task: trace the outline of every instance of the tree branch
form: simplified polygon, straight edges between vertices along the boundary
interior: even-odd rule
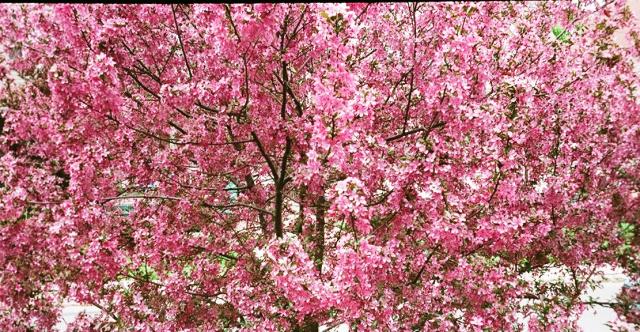
[[[118,196],[105,198],[101,200],[100,201],[101,204],[107,203],[107,202],[115,200],[126,199],[151,199],[172,200],[185,200],[182,198],[170,196],[147,195],[132,195],[130,196]]]
[[[386,139],[387,142],[392,142],[413,134],[420,132],[424,132],[428,135],[431,131],[435,129],[445,127],[443,126],[447,123],[443,122],[439,122],[427,128],[422,127],[420,128],[413,129],[393,136]]]
[[[235,24],[231,15],[230,6],[227,4],[224,5],[225,13],[225,14],[230,22],[234,34],[237,38],[239,42],[241,42],[241,38],[239,34]]]
[[[266,161],[271,171],[273,177],[276,182],[278,181],[279,177],[276,168],[271,159],[264,148],[264,147],[258,138],[257,134],[256,133],[252,131],[251,134],[253,138],[253,140],[256,144],[259,150],[259,151]]]
[[[221,209],[237,207],[243,207],[252,209],[262,213],[268,214],[273,216],[272,212],[265,209],[248,204],[242,203],[226,204],[218,205],[214,205],[206,203],[202,204],[206,207],[213,208],[217,208]]]
[[[159,100],[161,99],[159,95],[141,82],[135,74],[134,72],[129,69],[123,67],[123,69],[138,85],[157,99]]]
[[[416,275],[407,285],[416,285],[417,283],[420,279],[422,274],[423,274],[427,264],[438,249],[439,249],[440,245],[438,245],[431,251],[426,259],[418,273]]]
[[[178,37],[179,42],[182,52],[186,67],[187,67],[188,72],[189,76],[189,80],[193,79],[192,78],[192,71],[190,65],[188,61],[186,52],[185,51],[182,39],[181,34],[177,20],[175,10],[175,5],[171,5],[173,16],[174,21]]]

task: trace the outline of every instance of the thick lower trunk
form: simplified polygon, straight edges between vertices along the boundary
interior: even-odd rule
[[[322,271],[322,267],[324,258],[324,243],[325,239],[324,238],[325,221],[326,201],[324,196],[320,196],[316,203],[316,211],[315,248],[315,255],[314,260],[316,267],[318,271]]]
[[[282,219],[283,197],[283,190],[282,185],[278,184],[276,185],[275,202],[274,225],[276,236],[281,239],[283,235],[282,224]]]
[[[319,325],[318,323],[308,319],[306,319],[303,323],[303,324],[294,328],[294,332],[318,332],[319,330]]]
[[[303,332],[318,332],[319,330],[319,324],[315,322],[309,322],[303,326]]]
[[[286,139],[286,144],[280,169],[279,176],[275,171],[273,175],[275,182],[275,209],[274,214],[275,224],[274,222],[276,236],[281,239],[283,235],[283,220],[284,188],[287,181],[287,176],[286,172],[287,166],[287,161],[291,152],[292,145],[292,141],[288,136]]]

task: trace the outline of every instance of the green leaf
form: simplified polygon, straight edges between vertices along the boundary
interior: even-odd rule
[[[347,223],[344,221],[341,222],[337,224],[339,225],[337,225],[339,229],[344,230],[347,228]]]
[[[558,25],[557,25],[552,28],[552,33],[556,39],[562,42],[568,43],[569,41],[569,31],[564,28]]]
[[[563,235],[570,240],[575,240],[576,238],[576,230],[570,228],[564,227],[562,230]]]
[[[522,274],[522,272],[527,272],[531,271],[531,264],[527,258],[522,258],[518,263],[519,270]]]
[[[635,225],[625,222],[621,222],[619,225],[620,231],[620,235],[623,239],[627,240],[627,242],[634,238],[635,234]]]
[[[501,258],[499,256],[495,256],[495,255],[487,259],[486,264],[488,266],[492,267],[497,266],[500,262]]]
[[[183,268],[182,273],[183,271],[183,275],[187,276],[185,277],[190,277],[190,276],[193,271],[194,266],[190,264],[186,264]]]
[[[146,280],[155,281],[159,280],[159,278],[156,272],[149,266],[145,263],[144,263],[134,272],[133,273]]]
[[[220,270],[219,275],[221,276],[225,274],[228,270],[235,266],[235,260],[222,256],[218,256],[218,261],[220,265]],[[238,253],[234,251],[230,252],[226,254],[231,257],[236,258],[238,257]]]

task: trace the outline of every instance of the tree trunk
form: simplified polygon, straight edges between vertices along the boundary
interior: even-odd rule
[[[296,326],[293,331],[296,332],[318,332],[319,330],[319,324],[311,319],[307,318],[302,324],[303,325]]]
[[[325,244],[324,241],[325,221],[326,201],[323,194],[316,200],[316,215],[315,244],[314,262],[316,267],[319,272],[320,270],[321,272],[324,258],[324,249]]]

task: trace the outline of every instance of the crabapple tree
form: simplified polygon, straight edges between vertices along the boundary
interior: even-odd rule
[[[69,325],[69,330],[187,330],[308,331],[345,324],[354,330],[409,331],[559,330],[575,328],[578,314],[591,303],[579,295],[592,284],[602,264],[633,268],[626,254],[637,252],[640,180],[640,108],[637,101],[639,79],[633,64],[640,50],[640,34],[624,1],[531,3],[159,5],[0,5],[0,330],[53,330],[65,300],[99,307],[99,316],[81,316]],[[551,267],[563,270],[570,278],[550,281],[538,277]],[[622,35],[625,47],[613,41]]]

